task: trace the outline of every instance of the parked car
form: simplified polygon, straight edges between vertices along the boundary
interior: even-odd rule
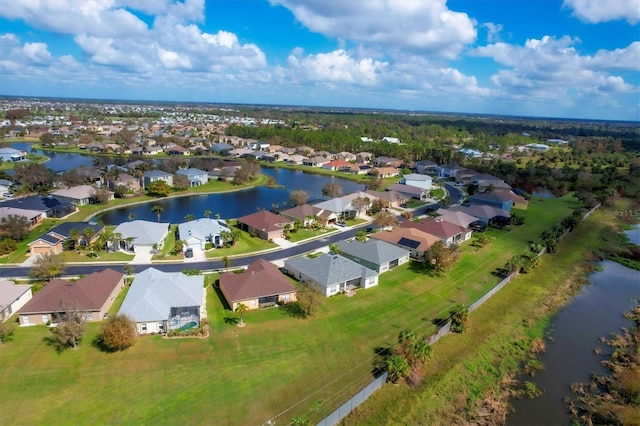
[[[346,225],[346,223],[342,221],[339,221],[335,222],[336,226],[343,227],[347,226]]]
[[[15,196],[11,193],[6,192],[8,193],[4,193],[3,192],[2,197],[7,198],[12,198]]]
[[[185,258],[193,258],[193,249],[191,248],[187,248],[185,252]]]

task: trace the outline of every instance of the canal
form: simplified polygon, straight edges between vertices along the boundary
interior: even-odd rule
[[[632,325],[631,321],[622,316],[633,307],[636,299],[640,298],[640,272],[611,261],[604,261],[599,263],[602,269],[591,274],[589,278],[590,283],[575,297],[573,301],[559,312],[551,321],[545,352],[538,357],[545,369],[537,373],[534,378],[526,377],[520,378],[532,382],[543,392],[542,396],[532,399],[523,398],[512,401],[515,411],[508,418],[507,425],[513,426],[530,425],[572,425],[569,413],[563,401],[564,397],[572,397],[570,387],[573,382],[589,383],[593,374],[601,375],[609,373],[600,363],[610,352],[610,348],[600,342],[598,338],[618,332],[620,328]],[[626,233],[631,241],[637,243],[640,228]],[[600,356],[595,354],[601,350]]]

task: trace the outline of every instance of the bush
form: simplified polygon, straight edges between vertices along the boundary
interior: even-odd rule
[[[12,239],[14,238],[7,237],[0,241],[0,255],[3,255],[8,254],[16,250],[17,244],[16,240]]]
[[[213,243],[209,242],[208,242],[206,243],[205,244],[205,250],[209,250],[213,248]]]
[[[98,338],[99,345],[103,350],[111,352],[121,351],[133,345],[137,334],[135,326],[131,319],[124,315],[117,315],[106,319],[101,326]]]

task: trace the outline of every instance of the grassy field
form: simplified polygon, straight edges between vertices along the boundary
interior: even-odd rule
[[[217,248],[206,252],[206,257],[209,259],[218,259],[226,256],[231,257],[242,255],[250,253],[278,248],[277,244],[255,237],[251,237],[246,231],[241,231],[240,237],[234,246],[227,248]]]
[[[302,228],[290,233],[289,236],[289,240],[292,242],[299,242],[311,238],[329,235],[338,232],[334,228],[316,229],[306,229]]]
[[[374,425],[394,423],[405,424],[463,424],[471,420],[465,416],[478,408],[483,400],[488,396],[500,394],[500,383],[504,377],[520,372],[521,360],[526,357],[533,339],[542,337],[550,316],[576,292],[591,266],[588,261],[593,259],[592,252],[597,252],[609,244],[616,244],[614,220],[597,211],[578,230],[566,236],[561,242],[557,253],[543,256],[540,266],[532,273],[520,276],[471,315],[467,334],[447,336],[436,345],[432,359],[426,364],[424,381],[418,389],[411,389],[405,386],[385,386],[343,422],[347,425]]]
[[[98,331],[93,323],[83,344],[77,349],[58,354],[41,340],[49,332],[44,326],[19,329],[12,341],[0,348],[2,417],[5,424],[54,423],[59,424],[114,423],[200,424],[214,421],[220,424],[262,424],[272,418],[283,425],[293,416],[303,414],[318,420],[370,379],[375,347],[392,344],[400,329],[407,327],[422,333],[433,331],[432,320],[449,309],[456,302],[469,301],[487,291],[498,280],[489,274],[513,255],[525,251],[528,241],[578,206],[572,198],[531,202],[524,215],[528,223],[509,232],[496,232],[494,242],[479,251],[465,253],[449,274],[437,278],[407,264],[383,275],[378,287],[357,292],[354,297],[338,296],[328,299],[313,318],[305,320],[290,317],[284,309],[268,309],[245,313],[246,328],[234,326],[236,315],[225,308],[214,288],[208,288],[208,309],[211,322],[211,336],[207,339],[166,340],[159,336],[142,337],[125,353],[103,354],[90,344]]]

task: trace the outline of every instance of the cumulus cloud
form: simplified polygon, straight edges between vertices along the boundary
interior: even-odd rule
[[[296,53],[301,53],[298,49],[295,53],[289,56],[288,61],[290,76],[293,80],[301,82],[309,81],[316,82],[345,83],[368,86],[374,85],[378,82],[380,73],[384,71],[388,64],[384,62],[376,61],[371,58],[353,59],[343,48],[332,52],[309,55],[305,57],[297,56]]]
[[[446,0],[408,1],[383,0],[379,1],[344,1],[306,0],[302,1],[284,0],[271,0],[272,4],[282,5],[291,11],[299,22],[312,31],[334,38],[378,45],[388,50],[409,50],[449,58],[455,58],[465,46],[475,41],[477,34],[474,21],[467,14],[450,10],[446,4]]]
[[[639,89],[624,81],[623,76],[610,74],[614,70],[635,70],[640,66],[638,59],[640,45],[636,41],[626,48],[612,51],[601,50],[592,56],[580,54],[575,45],[580,41],[569,37],[556,38],[545,36],[540,39],[528,39],[523,46],[504,43],[497,43],[477,48],[472,54],[484,57],[489,57],[506,67],[491,76],[491,81],[504,98],[527,100],[554,100],[573,103],[575,99],[588,94],[606,99],[607,94],[615,93],[622,94],[632,93]]]
[[[485,23],[481,26],[487,29],[487,42],[491,43],[496,42],[500,40],[500,34],[504,28],[502,24],[497,24],[490,22]]]
[[[573,10],[573,15],[583,21],[591,23],[597,23],[618,20],[625,20],[631,24],[637,24],[640,20],[640,0],[564,0],[564,7],[569,8]]]

